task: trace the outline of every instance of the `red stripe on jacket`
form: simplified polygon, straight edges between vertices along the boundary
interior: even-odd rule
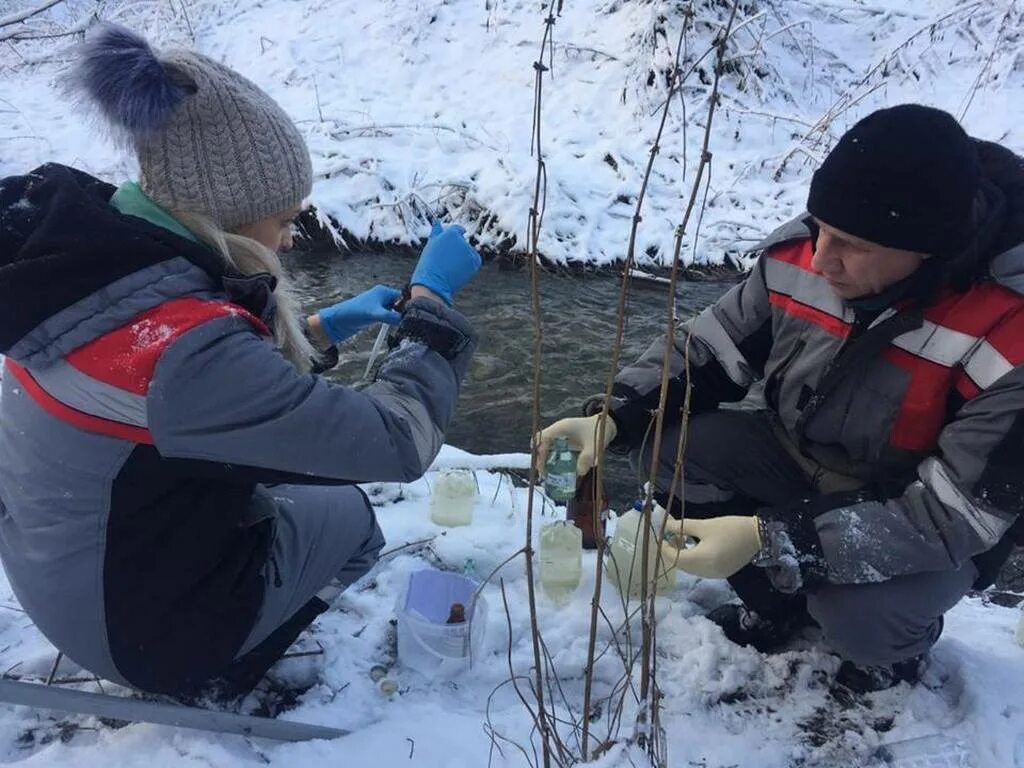
[[[86,376],[137,395],[146,395],[160,357],[174,340],[205,322],[223,317],[238,316],[246,320],[262,335],[269,336],[270,332],[260,320],[244,309],[228,302],[184,298],[169,301],[143,313],[125,325],[99,337],[69,354],[65,360]],[[55,398],[40,385],[26,368],[6,357],[5,365],[39,406],[56,418],[79,429],[144,444],[153,444],[152,436],[148,429],[82,412]]]
[[[849,335],[851,326],[841,319],[806,304],[802,303],[790,296],[769,290],[769,299],[770,303],[781,308],[786,314],[814,324],[831,334],[840,337],[845,337]]]
[[[850,333],[850,325],[840,318],[802,302],[785,292],[776,290],[768,285],[769,302],[789,315],[816,325],[830,334],[844,339]],[[824,282],[812,269],[813,248],[810,239],[782,244],[771,249],[767,255],[771,259],[794,266],[802,270],[813,274]]]
[[[5,367],[18,381],[24,388],[28,395],[44,410],[61,421],[84,431],[149,445],[154,444],[151,434],[148,429],[106,419],[82,412],[65,404],[53,397],[39,385],[27,370],[10,359],[5,358]]]
[[[810,262],[813,256],[813,242],[809,239],[783,243],[770,249],[768,255],[772,259],[793,265],[805,271],[814,272]]]
[[[885,361],[909,373],[909,380],[891,429],[890,444],[905,450],[923,452],[935,450],[940,432],[946,424],[948,395],[955,390],[968,401],[982,391],[958,365],[948,367],[891,345],[883,354]],[[1024,363],[1024,296],[993,281],[982,281],[965,293],[945,292],[926,308],[923,317],[935,325],[987,341],[1014,366]],[[846,337],[851,327],[841,320],[769,287],[769,301],[790,316],[813,324],[834,336]],[[769,257],[815,274],[811,264],[813,249],[810,239],[791,243],[785,243],[770,250]]]
[[[266,326],[252,314],[238,306],[227,302],[183,298],[169,301],[141,314],[129,323],[94,340],[70,353],[66,358],[67,362],[83,373],[109,384],[139,395],[146,395],[159,358],[170,344],[185,333],[208,321],[233,315],[243,317],[263,335],[270,335]]]
[[[891,345],[883,354],[884,359],[907,372],[910,378],[891,428],[889,442],[895,448],[916,452],[931,451],[936,447],[938,436],[945,424],[947,399],[951,386],[954,370]]]

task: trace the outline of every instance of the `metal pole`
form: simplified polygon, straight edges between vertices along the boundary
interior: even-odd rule
[[[147,701],[0,679],[0,701],[11,704],[136,722],[140,722],[293,742],[317,739],[332,739],[347,735],[348,731],[311,724],[243,715],[182,705]]]

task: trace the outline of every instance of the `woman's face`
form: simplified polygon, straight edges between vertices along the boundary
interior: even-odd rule
[[[258,221],[239,227],[235,233],[255,240],[275,252],[282,252],[290,250],[293,244],[292,229],[301,210],[297,207],[267,217]]]

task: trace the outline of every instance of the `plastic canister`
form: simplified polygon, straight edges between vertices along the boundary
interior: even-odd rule
[[[406,591],[399,604],[397,634],[398,656],[402,663],[427,675],[438,677],[453,676],[468,668],[481,651],[487,627],[487,603],[476,591],[479,583],[460,574],[432,569],[426,569],[411,573]],[[465,623],[448,624],[451,608],[457,602],[464,606]]]
[[[582,531],[571,522],[564,520],[559,520],[543,526],[540,532],[539,561],[541,586],[545,594],[554,601],[559,603],[567,601],[580,584],[582,573]]]
[[[476,480],[471,470],[445,470],[440,473],[433,485],[431,497],[431,518],[434,523],[448,527],[471,525],[474,505],[477,493]]]
[[[643,537],[642,514],[637,503],[632,510],[617,518],[613,536],[607,551],[605,570],[606,577],[618,588],[620,595],[638,597],[641,593],[643,579],[645,572],[649,585],[653,579],[655,592],[663,594],[673,589],[676,581],[676,570],[674,564],[667,564],[661,554],[659,539],[666,513],[660,505],[655,504],[651,512],[650,540],[648,546],[648,558],[646,570],[641,564],[644,544]]]

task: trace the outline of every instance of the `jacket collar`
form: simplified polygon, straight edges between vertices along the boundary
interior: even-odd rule
[[[135,182],[126,182],[117,189],[109,200],[110,204],[122,214],[136,217],[167,230],[194,243],[200,242],[192,232],[143,192],[139,184]]]
[[[245,275],[225,265],[219,275],[221,283],[230,300],[249,311],[271,328],[276,310],[276,300],[273,292],[278,280],[270,273],[259,273],[252,275]],[[147,195],[137,182],[126,182],[115,191],[109,203],[122,214],[139,218],[173,233],[198,245],[206,246],[186,227]]]

